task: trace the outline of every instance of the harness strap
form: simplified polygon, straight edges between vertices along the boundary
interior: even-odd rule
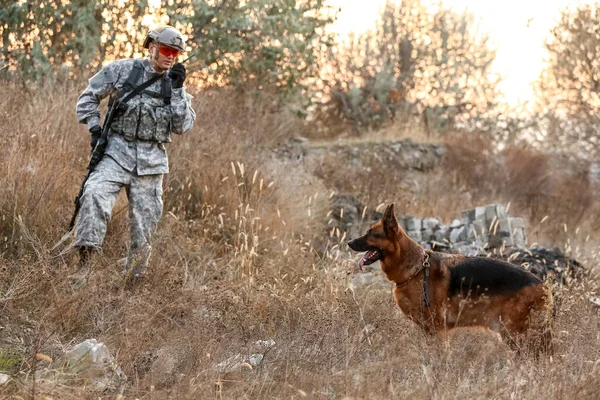
[[[172,83],[170,78],[167,74],[162,82],[161,91],[161,95],[167,105],[171,103],[172,87]]]
[[[406,286],[410,281],[420,273],[423,268],[421,267],[409,278],[403,282],[399,283],[396,283],[396,287],[399,288]]]
[[[157,92],[149,90],[144,90],[142,93],[147,96],[153,97],[155,98],[162,99],[166,101],[167,99],[163,97],[162,90],[160,91],[162,92]]]
[[[134,89],[141,76],[142,71],[143,67],[141,62],[139,60],[135,60],[134,63],[133,68],[130,73],[123,87],[124,92],[129,92]]]
[[[123,97],[125,94],[137,89],[137,85],[142,75],[143,65],[140,60],[135,60],[133,67],[127,79],[119,93],[118,97]],[[171,79],[166,74],[162,74],[158,77],[164,77],[161,86],[160,92],[156,92],[147,90],[142,90],[151,85],[146,86],[141,90],[136,92],[136,94],[143,93],[152,97],[158,98],[162,98],[166,105],[170,105],[172,92]],[[153,83],[157,81],[158,79],[151,78]]]
[[[430,306],[429,284],[430,266],[429,259],[429,255],[425,252],[425,259],[423,263],[423,268],[425,269],[424,286],[424,298],[425,306],[428,307]]]
[[[163,77],[163,75],[156,75],[145,82],[138,86],[121,100],[118,101],[121,103],[125,103],[138,94],[142,92],[148,87]]]

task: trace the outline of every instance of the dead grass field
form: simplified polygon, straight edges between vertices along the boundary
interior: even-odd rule
[[[13,378],[0,389],[0,398],[103,399],[387,399],[406,398],[469,399],[597,399],[600,392],[600,314],[585,297],[590,293],[599,293],[600,209],[583,179],[561,174],[555,159],[526,149],[506,149],[501,155],[510,167],[498,170],[486,141],[454,141],[442,172],[433,173],[419,196],[409,196],[385,185],[388,176],[374,173],[368,188],[382,186],[381,195],[369,195],[369,206],[392,201],[408,213],[448,218],[469,207],[492,202],[511,202],[513,214],[525,217],[531,227],[529,241],[563,248],[592,271],[587,280],[561,288],[556,324],[557,352],[550,358],[519,357],[486,332],[460,331],[446,341],[426,337],[403,317],[392,301],[391,287],[350,290],[348,285],[356,261],[336,236],[326,252],[316,246],[325,234],[328,195],[335,183],[318,183],[287,164],[277,169],[269,150],[294,135],[315,137],[315,128],[271,107],[268,97],[224,92],[198,93],[193,103],[198,115],[193,132],[175,139],[169,149],[171,172],[165,180],[165,213],[156,235],[148,282],[132,288],[123,286],[117,261],[125,254],[128,236],[125,198],[119,198],[104,246],[103,256],[95,258],[95,272],[85,289],[73,292],[65,278],[76,267],[74,254],[61,252],[69,242],[56,245],[64,235],[87,162],[89,136],[84,125],[77,125],[73,108],[83,82],[51,83],[41,88],[3,81],[6,91],[0,103],[1,142],[0,147],[0,370]],[[124,391],[92,392],[85,377],[60,371],[59,364],[35,357],[39,352],[57,360],[66,348],[92,337],[106,344],[129,381]],[[225,373],[217,365],[237,354],[251,355],[258,340],[276,341],[258,366]],[[46,367],[58,369],[52,380],[33,379],[35,372]],[[347,182],[355,171],[341,164],[340,170]]]

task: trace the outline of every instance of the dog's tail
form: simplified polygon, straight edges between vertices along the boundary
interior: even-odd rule
[[[545,323],[547,327],[551,329],[554,323],[556,315],[556,311],[557,307],[556,306],[554,293],[553,289],[553,285],[549,287],[547,283],[546,285],[544,285],[546,304],[546,314]]]
[[[548,278],[544,284],[545,292],[546,312],[547,314],[546,319],[550,325],[553,325],[557,315],[559,309],[564,298],[565,292],[564,286],[560,284],[555,280]]]
[[[538,349],[545,353],[552,353],[554,348],[553,335],[553,328],[556,315],[556,308],[555,297],[553,291],[553,285],[547,282],[543,286],[544,293],[543,296],[543,305],[539,311],[542,311],[538,314],[537,329],[539,337]]]
[[[532,304],[532,308],[529,313],[529,324],[528,335],[529,337],[527,346],[529,351],[532,351],[535,355],[546,354],[552,354],[554,350],[553,332],[553,328],[556,311],[555,299],[552,288],[552,285],[547,282],[545,284],[541,284],[539,288],[542,292],[537,292],[538,294],[534,304]]]

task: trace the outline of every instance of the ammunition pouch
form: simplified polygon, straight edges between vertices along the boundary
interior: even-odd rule
[[[128,141],[139,140],[167,143],[171,142],[171,112],[170,105],[155,105],[150,102],[139,102],[129,106],[116,117],[111,126],[111,130],[115,133],[121,135]]]

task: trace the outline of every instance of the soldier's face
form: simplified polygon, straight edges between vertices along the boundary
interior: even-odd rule
[[[149,47],[150,53],[150,60],[155,70],[159,72],[163,72],[171,68],[175,61],[179,53],[178,50],[170,47],[159,44],[151,43]]]

